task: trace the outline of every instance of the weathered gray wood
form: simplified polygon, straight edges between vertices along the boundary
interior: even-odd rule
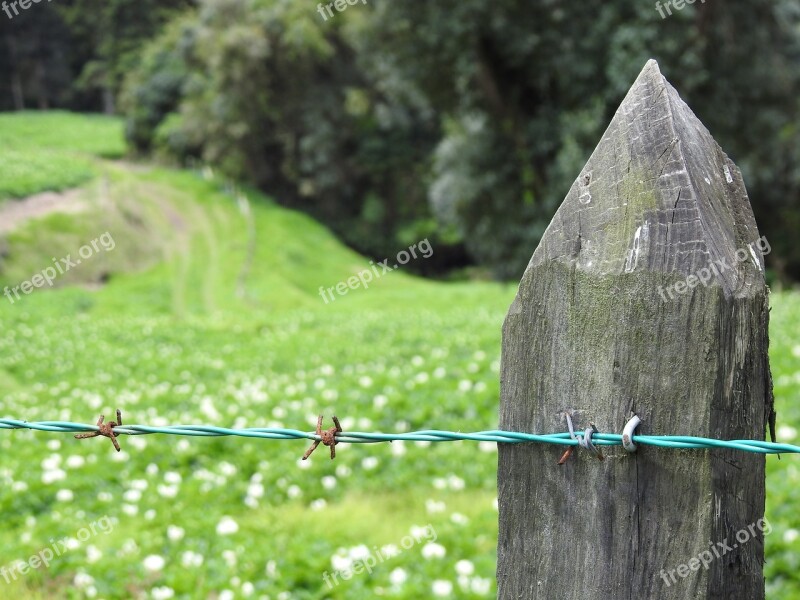
[[[554,432],[567,430],[561,411],[574,410],[577,429],[593,421],[601,431],[620,433],[632,409],[644,419],[638,433],[695,435],[723,439],[762,439],[772,396],[767,353],[768,300],[757,228],[739,170],[661,74],[656,61],[648,61],[549,226],[524,275],[503,327],[500,428],[513,431]],[[564,447],[500,444],[498,481],[500,521],[497,576],[499,597],[557,599],[763,599],[763,533],[743,544],[682,579],[676,569],[718,542],[736,543],[735,534],[764,517],[765,461],[762,456],[727,450],[676,450],[641,446],[631,456],[621,448],[607,449],[602,463],[581,448],[562,466],[556,466]],[[709,280],[671,298],[667,287],[705,273]],[[744,249],[745,261],[736,260],[738,249]]]

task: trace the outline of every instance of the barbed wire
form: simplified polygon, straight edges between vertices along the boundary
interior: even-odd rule
[[[445,442],[465,441],[492,442],[500,444],[538,443],[566,446],[585,446],[589,445],[604,446],[623,446],[623,434],[592,432],[564,432],[541,434],[500,430],[490,430],[474,432],[460,432],[440,430],[424,430],[402,433],[390,433],[343,431],[335,428],[325,431],[308,432],[284,428],[229,428],[206,425],[172,425],[166,426],[124,425],[111,422],[103,424],[102,417],[96,425],[62,421],[41,421],[31,422],[15,419],[0,419],[0,430],[16,430],[21,429],[59,433],[85,434],[79,437],[105,436],[112,439],[117,447],[116,436],[125,435],[135,436],[160,434],[196,437],[237,437],[276,440],[310,440],[327,445],[342,443],[355,444],[381,443],[398,441]],[[729,449],[762,454],[800,453],[800,446],[756,440],[722,440],[700,437],[677,435],[631,435],[627,443],[632,442],[639,445],[678,449]],[[117,419],[121,421],[119,410]]]

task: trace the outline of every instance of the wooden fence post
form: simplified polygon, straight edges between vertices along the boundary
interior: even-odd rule
[[[548,228],[523,277],[503,328],[500,428],[535,433],[566,431],[564,411],[571,410],[577,431],[594,422],[601,432],[620,433],[632,410],[643,419],[637,433],[688,435],[725,439],[763,439],[773,400],[767,352],[768,305],[763,256],[770,251],[767,240],[759,236],[740,172],[651,60],[646,64]],[[505,599],[763,599],[764,532],[765,457],[732,450],[687,450],[641,446],[631,455],[619,447],[606,449],[604,462],[579,447],[563,466],[556,465],[565,447],[524,444],[499,446],[499,487],[498,597]]]

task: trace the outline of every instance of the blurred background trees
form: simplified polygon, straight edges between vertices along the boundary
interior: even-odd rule
[[[324,21],[313,3],[282,0],[60,0],[35,6],[11,20],[0,14],[3,45],[0,109],[61,108],[122,113],[127,118],[127,135],[135,151],[178,163],[202,161],[271,194],[279,202],[315,215],[358,251],[382,259],[427,236],[437,250],[432,260],[418,263],[428,274],[451,275],[476,266],[497,279],[518,278],[548,223],[643,64],[652,57],[743,172],[762,234],[771,241],[773,277],[800,281],[800,247],[793,242],[800,227],[800,0],[698,1],[663,20],[652,3],[621,0],[569,3],[557,0],[453,0],[358,3]]]

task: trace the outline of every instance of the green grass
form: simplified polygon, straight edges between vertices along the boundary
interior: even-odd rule
[[[96,115],[79,115],[55,111],[48,113],[29,112],[0,114],[0,199],[22,197],[44,191],[57,191],[78,185],[90,179],[94,173],[95,156],[113,158],[122,156],[125,151],[122,122],[118,119]]]
[[[204,422],[312,428],[318,412],[340,415],[346,427],[392,431],[438,426],[456,429],[496,426],[500,326],[514,286],[429,283],[398,271],[326,305],[317,292],[369,267],[368,261],[342,246],[322,225],[249,192],[248,211],[212,176],[99,162],[95,168],[99,177],[85,186],[80,198],[90,209],[79,215],[53,214],[8,235],[0,284],[14,286],[109,230],[117,246],[96,254],[55,281],[54,289],[39,289],[0,309],[0,413],[34,419],[92,420],[119,405],[130,422]],[[67,536],[106,514],[114,520],[114,535],[97,535],[45,569],[27,574],[16,596],[123,598],[168,586],[180,597],[212,598],[228,589],[240,598],[253,584],[255,598],[366,598],[382,587],[395,598],[427,597],[435,580],[457,581],[456,564],[475,573],[461,576],[462,598],[492,596],[496,534],[495,449],[488,444],[340,446],[336,462],[328,460],[325,447],[303,464],[306,442],[265,443],[246,440],[124,439],[122,455],[97,440],[16,432],[1,435],[0,508],[8,520],[0,536],[3,564],[46,548],[51,537]],[[417,527],[434,531],[445,556],[423,558],[441,551],[426,538],[366,575],[359,575],[329,590],[322,578],[342,556],[400,544]],[[238,522],[238,533],[220,537],[215,529],[226,514]],[[163,556],[167,562],[157,573],[147,569],[149,555]],[[184,567],[182,557],[203,555],[202,567]]]
[[[92,421],[119,406],[127,423],[203,423],[312,429],[317,414],[338,414],[347,430],[399,431],[428,428],[475,430],[497,426],[500,326],[514,294],[514,286],[484,283],[433,284],[397,271],[325,305],[317,292],[369,267],[368,261],[343,247],[323,226],[249,191],[249,210],[214,177],[96,160],[80,195],[88,210],[78,215],[49,215],[7,236],[0,266],[0,286],[15,286],[108,231],[114,236],[114,250],[98,252],[56,280],[53,289],[36,289],[13,304],[0,297],[0,415],[35,420]],[[299,461],[308,444],[301,441],[268,442],[234,438],[123,437],[118,455],[107,439],[74,440],[70,435],[17,431],[0,433],[0,508],[5,522],[0,534],[0,566],[30,555],[108,515],[114,532],[90,537],[53,562],[0,589],[14,598],[158,598],[220,598],[323,598],[429,598],[435,585],[453,584],[453,598],[483,598],[495,596],[496,508],[496,450],[490,443],[339,445],[335,462],[321,446],[308,462]],[[766,539],[769,598],[800,598],[800,521],[794,509],[799,457],[769,458],[767,515],[774,529]],[[795,441],[800,412],[793,402],[800,392],[800,294],[774,294],[771,351],[782,441]],[[353,558],[399,546],[414,531],[419,539],[408,549],[329,590],[322,577]],[[222,536],[216,530],[231,517],[239,530]]]

